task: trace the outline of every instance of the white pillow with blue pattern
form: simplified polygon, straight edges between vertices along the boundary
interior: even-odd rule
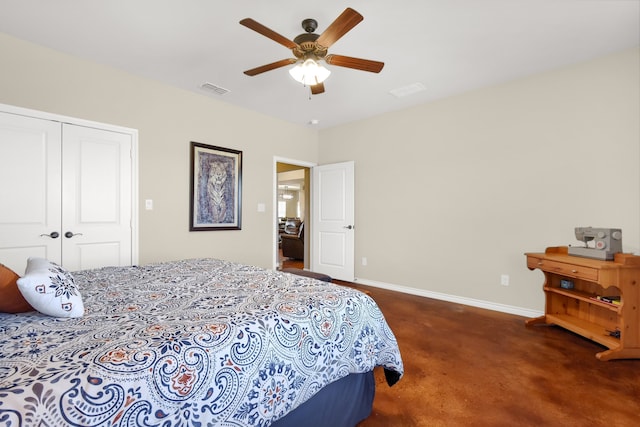
[[[71,273],[60,266],[43,258],[30,257],[28,261],[24,276],[17,280],[18,288],[27,302],[40,313],[55,317],[83,317],[84,311],[82,297]]]

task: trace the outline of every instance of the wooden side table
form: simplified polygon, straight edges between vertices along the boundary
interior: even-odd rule
[[[640,358],[640,256],[622,253],[616,254],[613,261],[605,261],[568,255],[568,247],[548,247],[544,253],[526,253],[528,269],[540,269],[544,274],[543,290],[545,294],[545,314],[540,317],[527,320],[525,325],[544,324],[555,324],[605,346],[608,350],[597,353],[596,357],[600,360],[631,358]],[[607,303],[597,297],[620,296],[619,304]]]

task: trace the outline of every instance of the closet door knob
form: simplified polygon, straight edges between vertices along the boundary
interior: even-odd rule
[[[54,239],[58,238],[59,237],[59,233],[55,231],[54,231],[49,234],[43,234],[39,235],[42,237],[46,236],[51,238]]]
[[[72,238],[74,236],[78,236],[83,234],[81,233],[74,233],[70,231],[68,231],[65,233],[65,237],[68,238]]]

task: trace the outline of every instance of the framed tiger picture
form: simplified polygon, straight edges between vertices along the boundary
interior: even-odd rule
[[[190,168],[190,231],[231,230],[241,230],[242,151],[199,143],[191,141]]]

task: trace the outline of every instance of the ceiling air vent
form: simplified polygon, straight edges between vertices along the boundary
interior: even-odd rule
[[[211,83],[207,82],[204,82],[200,87],[201,89],[212,92],[218,95],[223,95],[231,91]]]
[[[409,85],[394,89],[389,92],[396,97],[401,98],[407,96],[426,90],[426,87],[421,83],[414,83]]]

